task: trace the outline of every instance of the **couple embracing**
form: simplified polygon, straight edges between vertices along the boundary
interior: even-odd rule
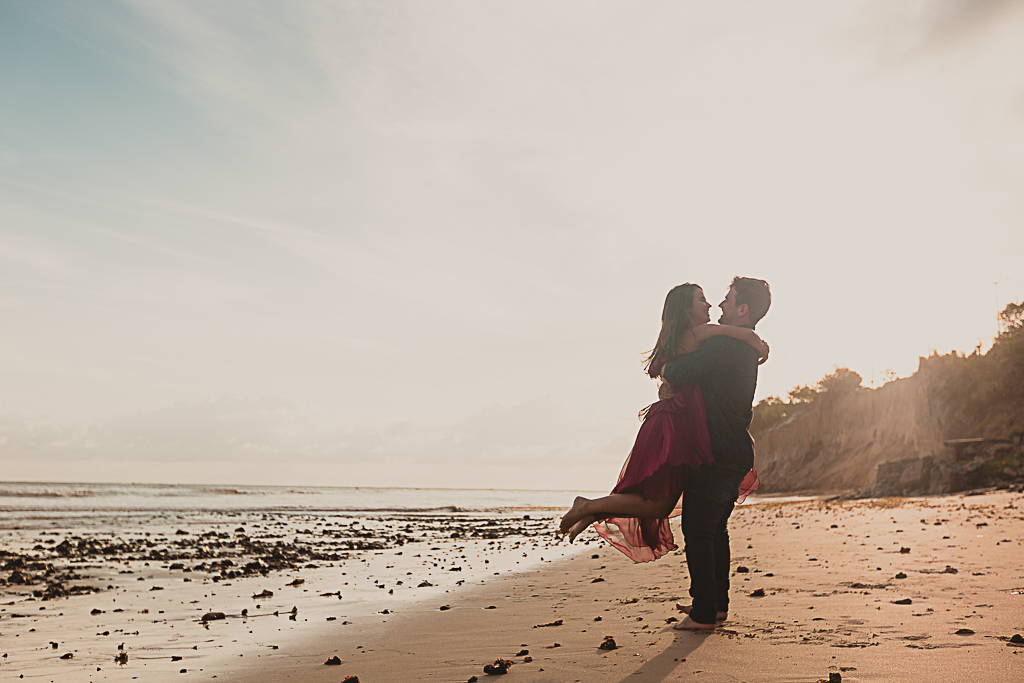
[[[571,540],[592,524],[603,537],[636,562],[647,562],[677,549],[667,520],[681,513],[692,605],[679,607],[688,615],[673,627],[682,630],[711,630],[728,615],[730,554],[727,523],[736,503],[757,487],[753,442],[748,432],[759,365],[768,358],[768,347],[753,330],[771,305],[770,286],[763,280],[735,277],[720,307],[719,325],[710,324],[710,307],[700,286],[687,283],[673,288],[666,297],[658,341],[644,364],[649,376],[662,379],[658,401],[646,409],[640,431],[611,495],[593,500],[579,497],[561,520],[560,529]]]

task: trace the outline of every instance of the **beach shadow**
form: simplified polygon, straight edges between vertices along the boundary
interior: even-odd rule
[[[682,632],[667,628],[665,634],[675,636],[674,641],[660,654],[644,663],[641,667],[621,679],[620,683],[652,683],[665,680],[670,675],[674,673],[694,651],[704,643],[706,639],[713,636],[709,633]]]

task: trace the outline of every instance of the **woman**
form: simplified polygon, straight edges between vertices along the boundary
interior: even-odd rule
[[[568,535],[570,542],[591,524],[609,542],[637,562],[651,561],[677,549],[667,520],[681,511],[676,504],[685,487],[688,473],[712,461],[709,436],[700,387],[695,385],[674,389],[672,398],[658,401],[647,408],[635,444],[620,473],[618,481],[611,495],[591,500],[579,496],[560,522],[560,532]],[[645,364],[645,369],[651,378],[657,378],[667,362],[697,349],[702,342],[713,336],[725,335],[748,343],[760,352],[762,363],[768,356],[768,346],[749,328],[710,324],[709,305],[700,286],[688,283],[673,288],[666,297],[659,337]]]

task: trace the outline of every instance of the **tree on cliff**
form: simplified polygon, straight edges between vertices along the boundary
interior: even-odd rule
[[[934,356],[926,362],[939,373],[941,398],[950,411],[946,426],[947,438],[974,437],[978,436],[1001,437],[1024,429],[1024,302],[1009,304],[1000,315],[1003,322],[1003,330],[989,351],[983,355],[978,348],[970,355],[953,352],[944,356]]]
[[[833,373],[827,375],[820,380],[818,384],[819,392],[838,396],[851,394],[857,391],[861,387],[862,377],[856,372],[844,367],[836,367]]]
[[[806,406],[821,398],[832,401],[855,392],[861,388],[862,376],[846,367],[837,367],[833,372],[823,377],[815,387],[804,385],[795,387],[788,392],[789,401],[785,401],[775,395],[764,398],[754,407],[750,431],[755,434],[768,429],[781,422],[801,406]]]

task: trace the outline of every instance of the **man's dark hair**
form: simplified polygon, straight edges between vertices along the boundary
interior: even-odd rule
[[[736,290],[736,305],[746,304],[748,308],[749,319],[752,324],[757,324],[767,312],[771,303],[771,294],[769,284],[763,280],[736,276],[733,280],[730,287]]]

